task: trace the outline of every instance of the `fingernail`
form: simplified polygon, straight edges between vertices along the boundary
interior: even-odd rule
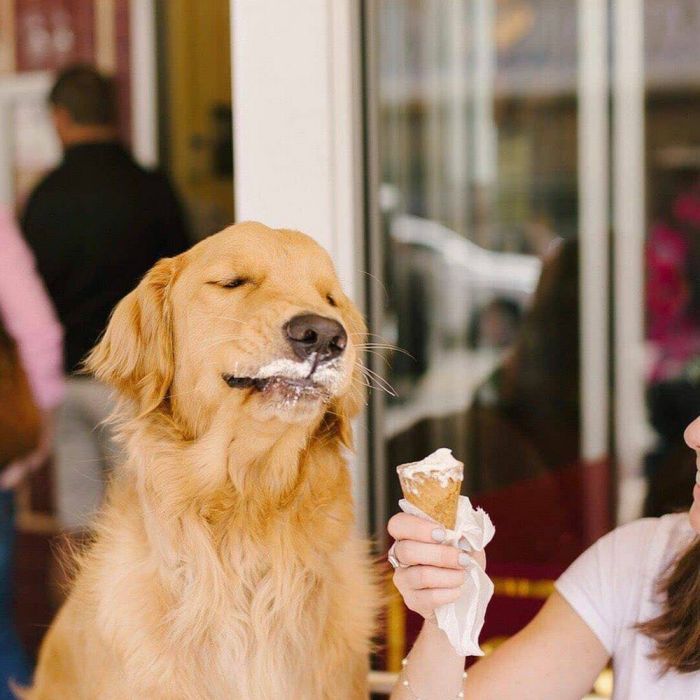
[[[464,551],[471,551],[472,549],[469,543],[466,538],[467,537],[462,536],[458,542],[458,547]]]
[[[472,565],[474,561],[468,554],[464,553],[460,553],[458,559],[460,565],[464,567],[468,567]]]
[[[446,534],[445,530],[441,528],[436,528],[431,532],[432,537],[435,541],[440,542],[444,541]]]

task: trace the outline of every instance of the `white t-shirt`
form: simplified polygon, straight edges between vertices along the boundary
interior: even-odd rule
[[[655,584],[671,563],[690,543],[695,535],[689,523],[687,514],[674,514],[656,518],[642,519],[616,529],[602,538],[579,557],[555,584],[556,588],[587,624],[612,656],[614,671],[614,700],[683,700],[700,699],[700,672],[682,675],[672,671],[660,676],[661,664],[648,658],[654,649],[654,642],[634,629],[634,624],[656,617],[661,609]]]

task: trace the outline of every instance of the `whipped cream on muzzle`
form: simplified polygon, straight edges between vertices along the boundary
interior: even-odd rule
[[[314,369],[315,355],[311,356],[302,362],[283,358],[275,359],[258,368],[254,373],[247,376],[238,376],[238,371],[234,374],[224,374],[223,377],[227,384],[233,388],[254,388],[260,390],[282,386],[298,393],[300,398],[303,394],[320,392],[332,395],[337,391],[342,381],[342,360],[336,359],[322,363]]]

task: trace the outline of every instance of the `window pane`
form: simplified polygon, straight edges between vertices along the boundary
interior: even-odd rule
[[[646,515],[658,515],[690,507],[696,469],[695,456],[683,443],[683,430],[700,412],[700,41],[700,3],[694,0],[646,0],[644,4],[645,111],[645,153],[647,170],[646,317],[647,365],[646,369],[647,411],[652,430],[652,444],[646,455],[645,464],[649,486],[644,510]]]
[[[380,214],[385,287],[383,315],[374,331],[403,351],[389,352],[383,373],[396,394],[385,396],[382,425],[387,513],[395,513],[401,493],[394,467],[446,446],[466,465],[463,492],[492,514],[498,534],[489,548],[489,567],[498,587],[482,640],[511,634],[529,619],[551,589],[552,580],[590,543],[593,533],[603,533],[610,525],[607,463],[582,466],[580,456],[579,390],[577,3],[573,0],[501,1],[385,0],[374,3],[367,30],[376,49],[376,91],[371,96],[377,116]]]

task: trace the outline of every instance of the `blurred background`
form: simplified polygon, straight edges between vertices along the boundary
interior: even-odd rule
[[[447,445],[465,465],[464,493],[490,513],[499,530],[488,555],[496,592],[481,640],[490,648],[528,622],[552,589],[553,580],[596,538],[628,519],[688,508],[695,471],[693,456],[682,444],[683,427],[700,413],[700,47],[700,0],[300,0],[294,3],[251,0],[0,0],[0,198],[21,214],[27,194],[62,155],[45,104],[56,70],[79,60],[116,77],[119,134],[141,164],[166,172],[183,205],[192,242],[238,218],[305,229],[330,249],[347,288],[366,312],[375,344],[367,359],[378,383],[358,428],[355,492],[361,526],[385,549],[385,524],[400,496],[394,467]],[[33,651],[52,609],[49,546],[57,531],[52,515],[51,471],[47,466],[19,490],[17,613],[24,644]],[[387,609],[383,650],[375,668],[395,672],[419,624],[394,598]],[[600,698],[610,694],[608,675],[595,688]]]
[[[144,166],[160,166],[169,173],[185,203],[195,238],[200,238],[224,227],[233,220],[232,177],[231,82],[229,5],[226,0],[209,0],[205,4],[187,0],[140,0],[4,0],[0,5],[0,107],[2,115],[2,187],[0,194],[4,202],[10,197],[19,208],[38,178],[60,160],[59,145],[48,118],[45,99],[57,70],[78,63],[88,63],[116,79],[119,135]]]

